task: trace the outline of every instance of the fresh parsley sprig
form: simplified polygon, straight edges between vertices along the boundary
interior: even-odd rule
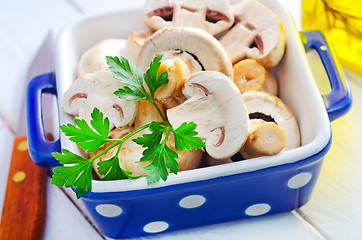
[[[54,174],[52,178],[52,184],[62,187],[74,187],[77,197],[79,198],[85,195],[87,191],[92,191],[92,180],[91,175],[93,162],[101,156],[113,148],[118,147],[116,154],[109,159],[97,163],[99,173],[104,176],[102,180],[114,180],[132,178],[138,178],[138,176],[132,176],[132,172],[124,170],[120,164],[119,153],[124,142],[143,130],[147,129],[151,132],[131,140],[145,148],[143,154],[139,162],[150,162],[150,164],[144,167],[147,177],[147,184],[157,183],[160,179],[166,180],[169,174],[168,170],[173,173],[177,174],[178,170],[177,154],[176,150],[182,151],[202,148],[206,146],[197,135],[195,122],[184,123],[175,130],[167,120],[157,105],[154,96],[156,90],[160,87],[168,82],[168,73],[165,71],[158,75],[158,71],[161,64],[162,55],[158,55],[151,61],[149,69],[143,74],[141,69],[129,62],[126,58],[110,57],[107,56],[107,62],[114,77],[126,86],[117,90],[114,94],[123,99],[137,102],[141,100],[147,100],[151,102],[162,118],[162,122],[153,121],[133,131],[120,139],[108,139],[110,122],[108,118],[103,118],[103,114],[95,107],[91,115],[90,127],[84,119],[75,119],[75,125],[69,124],[60,126],[60,128],[67,137],[72,141],[77,143],[84,150],[89,153],[94,152],[107,143],[107,147],[102,151],[93,157],[88,159],[82,157],[65,149],[61,149],[63,153],[53,153],[53,155],[63,166],[54,167]],[[171,146],[170,137],[172,133],[174,141],[174,151]]]

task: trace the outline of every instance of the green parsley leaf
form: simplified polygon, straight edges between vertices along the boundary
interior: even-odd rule
[[[101,175],[105,176],[101,179],[105,181],[112,180],[117,180],[131,178],[139,178],[137,177],[132,177],[132,172],[128,171],[125,170],[121,168],[120,163],[118,156],[118,154],[107,160],[101,161],[97,163],[98,167],[98,171]]]
[[[109,126],[110,124],[108,118],[103,119],[103,114],[96,107],[91,114],[92,119],[91,122],[92,127],[96,130],[96,132],[92,130],[84,119],[74,119],[76,126],[69,124],[65,125],[61,125],[60,128],[66,136],[71,137],[68,139],[74,142],[77,142],[80,147],[86,151],[91,152],[95,151],[110,139],[108,138],[109,130]]]
[[[60,187],[75,187],[75,191],[79,199],[82,196],[88,191],[92,191],[92,165],[93,161],[81,157],[63,148],[63,154],[57,153],[53,153],[54,157],[63,164],[73,164],[75,165],[58,166],[53,169],[54,173],[52,177],[51,183]]]
[[[198,133],[195,131],[197,124],[193,122],[188,123],[184,122],[184,123],[180,125],[177,129],[172,129],[173,135],[174,133],[175,147],[176,149],[182,151],[194,149],[200,149],[205,147],[204,143],[200,137],[195,137]]]
[[[108,66],[112,73],[115,78],[119,80],[122,84],[133,86],[139,89],[143,88],[143,73],[141,69],[137,67],[132,63],[127,60],[127,59],[123,57],[119,58],[116,56],[114,57],[106,56]]]
[[[122,88],[121,88],[114,92],[115,95],[122,99],[126,99],[125,100],[138,102],[138,101],[147,99],[145,95],[137,88],[133,86],[126,86]]]
[[[150,68],[148,69],[144,75],[144,79],[151,93],[151,96],[153,99],[155,91],[161,86],[167,83],[168,83],[168,75],[167,71],[162,72],[159,77],[157,76],[159,68],[161,64],[161,60],[163,56],[163,54],[159,54],[161,55],[158,55],[152,60],[150,64]]]
[[[52,154],[61,164],[76,164],[83,161],[87,161],[89,159],[86,159],[78,155],[73,153],[66,149],[62,149],[63,154],[56,152]]]
[[[103,114],[98,108],[94,108],[92,113],[91,114],[91,118],[90,122],[92,126],[99,134],[100,135],[105,138],[108,138],[110,123],[108,118],[107,117],[103,119]]]
[[[114,78],[118,79],[121,83],[128,86],[121,88],[114,92],[119,98],[131,101],[138,101],[147,99],[147,93],[143,85],[143,74],[141,69],[137,67],[122,56],[120,60],[118,57],[112,57],[106,56],[107,62],[112,73]]]
[[[152,132],[149,134],[143,134],[142,137],[139,137],[135,139],[133,139],[134,142],[143,147],[153,147],[159,144],[161,140],[163,132],[164,132],[166,127],[161,125],[160,123],[153,121],[152,121],[150,127],[149,125],[149,130]]]
[[[162,178],[164,181],[167,179],[168,173],[166,167],[170,169],[171,172],[177,174],[178,170],[178,162],[175,160],[178,158],[178,154],[173,150],[168,147],[165,141],[160,144],[153,147],[148,148],[143,152],[143,156],[140,160],[141,162],[148,161],[152,161],[152,163],[143,169],[148,170],[146,173],[147,177],[147,183],[150,184],[157,182]]]

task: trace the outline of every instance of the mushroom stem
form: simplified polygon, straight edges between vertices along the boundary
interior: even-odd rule
[[[248,138],[246,142],[242,148],[240,152],[244,158],[250,158],[264,156],[269,156],[278,154],[285,146],[287,141],[287,138],[285,130],[273,122],[266,122],[262,120],[253,120],[255,121],[250,121],[249,126],[249,131]]]

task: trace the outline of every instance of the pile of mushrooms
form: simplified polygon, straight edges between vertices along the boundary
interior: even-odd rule
[[[77,78],[64,95],[62,104],[64,111],[76,117],[90,120],[90,111],[97,106],[111,121],[110,138],[120,138],[135,129],[152,121],[161,121],[160,117],[151,104],[141,101],[137,104],[120,99],[113,94],[116,89],[122,86],[112,75],[107,67],[105,56],[123,56],[133,62],[145,72],[155,55],[163,54],[159,72],[168,71],[169,82],[156,91],[155,97],[171,125],[176,128],[184,122],[197,122],[196,130],[207,146],[204,151],[198,150],[179,152],[179,171],[191,169],[207,165],[216,165],[240,160],[273,155],[300,146],[300,135],[297,122],[288,106],[278,97],[278,81],[271,69],[278,65],[284,55],[286,40],[284,29],[277,15],[269,9],[255,0],[246,0],[231,6],[227,0],[147,0],[143,10],[143,20],[150,29],[133,31],[127,39],[105,39],[87,50],[80,59]],[[127,139],[119,154],[121,166],[135,175],[145,176],[144,166],[150,163],[139,162],[144,148]],[[107,159],[116,152],[110,151],[95,162]],[[170,140],[169,147],[174,147]],[[148,132],[144,130],[139,135]]]

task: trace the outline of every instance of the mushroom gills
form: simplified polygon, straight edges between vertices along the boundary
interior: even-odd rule
[[[166,6],[154,10],[146,14],[148,18],[149,17],[150,18],[154,16],[158,16],[162,18],[163,20],[168,21],[166,22],[172,21],[173,15],[173,7]]]

